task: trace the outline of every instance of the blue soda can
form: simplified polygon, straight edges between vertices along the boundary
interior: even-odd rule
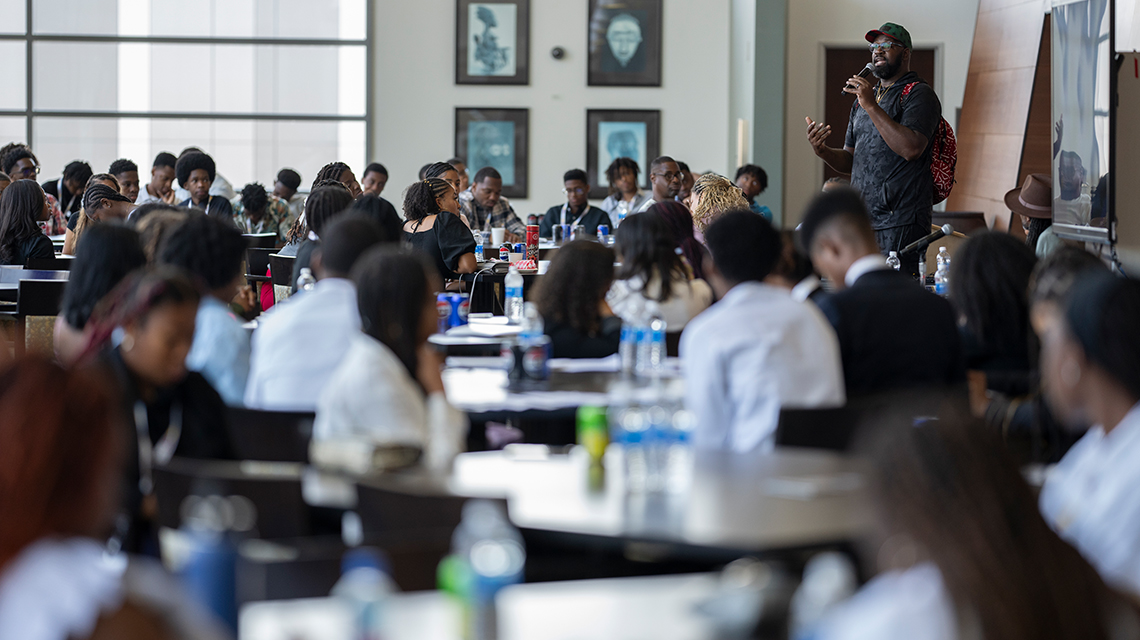
[[[515,253],[526,254],[526,247],[525,243],[516,243],[514,245],[513,252]]]
[[[609,229],[608,225],[599,225],[597,229],[597,235],[600,241],[604,244],[605,238],[609,237]]]
[[[437,310],[440,334],[449,329],[468,324],[469,302],[469,295],[464,293],[438,293],[437,298]]]

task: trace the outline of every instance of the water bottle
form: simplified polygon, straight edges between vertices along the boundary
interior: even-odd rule
[[[550,338],[544,334],[544,321],[535,304],[531,302],[525,302],[519,342],[522,348],[523,370],[527,378],[534,380],[546,380],[549,376],[549,360],[552,354],[552,344]]]
[[[354,625],[353,640],[380,640],[382,632],[383,610],[386,599],[397,589],[388,574],[385,559],[376,549],[358,548],[347,551],[342,560],[342,575],[330,593],[331,597],[346,602],[352,610]]]
[[[937,256],[937,269],[935,275],[935,293],[941,296],[947,296],[949,292],[949,285],[950,257],[946,247],[941,247]]]
[[[666,323],[656,302],[649,300],[643,311],[642,319],[639,323],[637,336],[638,340],[638,349],[636,371],[639,376],[648,377],[659,375],[664,365],[666,354],[665,341]]]
[[[620,411],[615,440],[619,442],[622,450],[623,472],[627,492],[636,494],[646,492],[649,487],[649,465],[648,438],[649,420],[644,408],[636,404],[632,404]]]
[[[887,265],[896,271],[899,271],[901,267],[901,262],[898,256],[896,251],[890,251],[889,256],[886,261]]]
[[[303,290],[307,291],[313,289],[316,284],[316,278],[314,277],[310,268],[306,267],[301,269],[296,285],[298,291]]]
[[[619,348],[619,357],[621,364],[621,372],[627,377],[633,376],[637,371],[638,349],[639,345],[638,332],[638,325],[644,310],[643,306],[636,306],[623,321],[620,337]],[[635,302],[643,299],[639,296]]]
[[[475,255],[478,264],[485,261],[484,252],[484,240],[483,233],[480,231],[476,230],[472,232],[476,244]]]
[[[519,324],[522,322],[524,310],[523,299],[523,278],[516,266],[512,264],[505,279],[505,312],[509,322],[513,324]]]
[[[695,416],[687,410],[678,402],[672,406],[672,430],[664,472],[665,478],[665,487],[668,492],[679,494],[687,492],[692,483],[694,458],[693,453],[693,434],[696,424]]]

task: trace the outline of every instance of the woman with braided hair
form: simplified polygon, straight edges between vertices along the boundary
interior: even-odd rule
[[[75,228],[67,230],[63,252],[67,255],[75,255],[81,237],[95,224],[112,220],[120,222],[125,221],[137,206],[130,198],[119,193],[117,188],[101,183],[89,183],[84,193],[83,206],[74,217],[76,221]]]
[[[405,240],[413,247],[427,254],[436,266],[444,279],[458,279],[459,274],[472,273],[476,270],[477,263],[474,253],[476,245],[471,231],[459,216],[459,204],[456,191],[449,183],[440,178],[427,178],[408,187],[405,193],[404,209],[406,221],[403,228]]]
[[[360,185],[352,171],[348,165],[342,162],[334,162],[326,165],[318,172],[314,179],[312,190],[315,190],[319,183],[324,180],[335,180],[343,184],[351,193],[354,199],[363,193]]]

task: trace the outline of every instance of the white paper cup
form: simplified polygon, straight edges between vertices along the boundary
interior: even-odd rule
[[[511,252],[513,253],[509,253],[509,262],[512,263],[525,259],[525,253],[515,253]]]
[[[499,227],[501,228],[492,228],[491,231],[492,245],[496,247],[500,246],[505,240],[505,228]]]

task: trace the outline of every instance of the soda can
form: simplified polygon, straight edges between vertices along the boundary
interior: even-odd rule
[[[436,306],[438,319],[438,333],[444,333],[448,330],[449,326],[451,311],[451,303],[449,298],[450,294],[445,292],[443,293],[438,293]]]
[[[437,294],[437,311],[439,327],[439,332],[443,333],[450,329],[463,325],[468,324],[469,304],[469,295],[462,293],[451,293],[446,292]]]
[[[523,369],[527,378],[533,380],[545,380],[549,378],[549,361],[551,353],[551,344],[548,338],[544,340],[534,341],[526,345],[522,356],[523,360]]]
[[[572,237],[572,225],[568,224],[563,224],[558,226],[560,226],[562,230],[562,236],[563,242],[567,242],[571,241]]]
[[[602,244],[606,244],[606,240],[609,235],[609,229],[608,225],[598,225],[597,230],[597,236],[599,240]]]
[[[564,236],[563,229],[562,225],[555,224],[552,228],[552,237],[553,243],[557,246],[562,244]]]
[[[513,252],[520,254],[525,254],[526,250],[526,243],[516,243],[513,248]]]
[[[526,230],[526,259],[537,261],[538,259],[539,231],[540,228],[538,224],[528,224]]]
[[[511,252],[511,246],[509,243],[505,243],[500,246],[499,253],[499,259],[505,262],[509,261],[510,257],[509,255]]]

